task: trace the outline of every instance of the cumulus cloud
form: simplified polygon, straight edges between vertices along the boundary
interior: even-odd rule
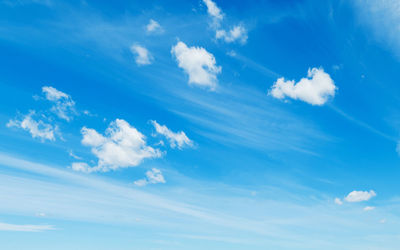
[[[50,225],[20,225],[4,223],[0,222],[0,231],[11,231],[30,232],[40,232],[44,231],[53,230],[55,229],[54,226]]]
[[[277,80],[272,87],[269,94],[278,99],[283,99],[287,97],[294,99],[298,99],[313,105],[322,105],[326,103],[329,97],[334,97],[337,88],[334,83],[329,74],[328,74],[321,68],[314,68],[308,70],[307,78],[303,78],[297,83],[293,80],[286,80],[282,77]]]
[[[19,119],[9,120],[9,122],[5,125],[8,127],[13,127],[20,128],[29,132],[33,138],[38,138],[42,140],[42,141],[47,140],[54,141],[56,132],[58,132],[58,127],[44,122],[41,120],[36,120],[32,117],[35,115],[35,111],[30,111],[27,115],[23,116],[19,121]]]
[[[335,198],[334,200],[335,204],[340,205],[344,204],[343,203],[341,199],[339,198]]]
[[[203,0],[203,3],[206,5],[208,14],[216,21],[218,22],[222,20],[223,18],[223,14],[221,10],[216,4],[216,3],[211,0]]]
[[[153,59],[152,55],[150,53],[145,47],[138,45],[132,45],[131,47],[131,51],[135,56],[135,60],[136,64],[140,66],[144,65],[148,65],[152,63]]]
[[[169,128],[164,125],[159,124],[155,121],[151,121],[152,124],[156,130],[157,133],[166,137],[166,138],[169,142],[171,147],[173,148],[177,147],[177,148],[181,149],[186,146],[190,147],[193,146],[193,142],[189,139],[183,131],[175,132],[171,131]]]
[[[376,195],[376,193],[372,190],[368,191],[353,191],[348,194],[345,198],[346,201],[349,202],[358,202],[367,201],[373,197],[377,196]]]
[[[150,19],[150,20],[146,27],[147,32],[150,33],[161,32],[162,30],[162,28],[158,22],[152,19]]]
[[[236,25],[228,31],[223,30],[221,29],[216,31],[216,37],[217,39],[221,39],[228,43],[238,41],[243,44],[245,44],[247,41],[248,37],[246,28],[241,25]]]
[[[161,170],[160,170],[156,168],[152,168],[152,169],[146,172],[146,178],[135,181],[134,184],[137,186],[144,186],[148,184],[166,183],[164,176],[162,174]]]
[[[83,145],[91,147],[91,151],[98,159],[97,166],[91,167],[86,162],[75,162],[70,166],[73,170],[87,173],[96,172],[106,172],[111,170],[115,170],[120,168],[133,167],[138,165],[145,159],[161,157],[161,152],[147,145],[145,140],[145,136],[123,119],[117,119],[110,123],[103,136],[94,129],[83,127],[81,130],[83,137],[81,142]]]
[[[217,74],[221,72],[221,67],[216,65],[216,61],[214,56],[203,48],[199,47],[189,47],[183,42],[179,41],[176,45],[172,47],[171,52],[176,58],[179,67],[183,69],[187,73],[189,77],[189,84],[197,85],[203,87],[207,87],[212,90],[214,90],[217,84]]]
[[[67,121],[71,120],[74,114],[76,114],[75,107],[75,103],[69,95],[56,89],[56,88],[49,86],[44,86],[41,91],[45,94],[45,98],[50,101],[54,103],[54,104],[51,109],[58,117]]]

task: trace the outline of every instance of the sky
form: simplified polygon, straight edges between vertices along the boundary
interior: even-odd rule
[[[0,242],[3,250],[66,250],[73,249],[98,250],[277,249],[370,249],[400,249],[400,202],[400,86],[400,3],[396,0],[351,0],[223,1],[219,0],[173,1],[108,1],[0,0]]]

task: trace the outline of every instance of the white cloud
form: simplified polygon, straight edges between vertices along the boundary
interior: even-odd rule
[[[272,87],[269,94],[276,98],[281,99],[288,97],[294,99],[298,99],[313,105],[322,105],[326,103],[329,97],[333,97],[337,88],[334,83],[329,74],[328,74],[322,69],[313,68],[308,70],[307,78],[303,78],[297,83],[293,80],[286,80],[282,77],[277,80]]]
[[[214,90],[217,84],[217,74],[221,72],[221,67],[216,65],[216,61],[214,56],[203,48],[199,47],[189,47],[183,42],[179,41],[176,45],[172,47],[171,52],[176,58],[179,67],[183,69],[189,76],[189,83],[204,87],[208,87],[212,90]]]
[[[222,20],[223,19],[223,15],[222,11],[218,7],[215,2],[214,2],[211,0],[203,0],[204,4],[206,5],[208,14],[217,22]]]
[[[50,86],[44,86],[43,88],[42,86],[42,91],[45,95],[46,99],[56,104],[50,109],[58,116],[58,117],[67,121],[71,121],[72,117],[76,112],[74,106],[75,108],[75,103],[69,95],[54,88]]]
[[[241,25],[236,25],[228,31],[227,31],[221,29],[216,31],[216,38],[218,39],[222,39],[226,42],[230,43],[233,42],[238,41],[242,44],[245,44],[247,41],[248,36],[247,35],[247,30]]]
[[[370,191],[353,191],[348,194],[345,198],[346,201],[349,202],[356,202],[367,201],[373,197],[377,196],[376,195],[376,193],[372,190]]]
[[[158,22],[152,19],[151,18],[148,24],[147,23],[146,29],[148,33],[160,32],[162,31],[162,28]]]
[[[375,209],[375,207],[371,206],[366,206],[366,208],[365,206],[363,210],[366,211],[370,211]]]
[[[97,171],[104,172],[121,168],[132,167],[139,165],[144,159],[161,157],[161,151],[146,145],[145,136],[123,119],[116,119],[115,121],[111,122],[104,135],[100,134],[94,129],[84,127],[80,130],[83,136],[82,143],[83,145],[91,147],[91,151],[98,159],[97,166],[91,167],[86,163],[82,162],[74,162],[71,167],[74,170],[88,173]]]
[[[80,157],[74,154],[72,150],[69,150],[68,152],[70,157],[74,158],[75,159],[80,160],[83,158],[81,157]]]
[[[138,45],[132,45],[131,47],[131,51],[135,56],[135,60],[136,64],[140,66],[144,65],[148,65],[152,63],[153,59],[152,55],[150,53],[145,47]]]
[[[0,222],[0,231],[11,231],[30,232],[39,232],[51,230],[55,230],[54,226],[50,225],[20,225],[4,223]]]
[[[152,169],[146,172],[146,178],[135,181],[134,184],[138,186],[144,186],[148,184],[166,183],[164,176],[162,174],[161,170],[154,168],[152,168]]]
[[[343,203],[341,199],[339,198],[335,198],[334,200],[335,204],[340,205],[344,204]]]
[[[177,147],[181,149],[186,146],[190,147],[193,146],[193,142],[189,139],[183,131],[178,132],[174,132],[164,125],[159,124],[155,121],[151,121],[152,124],[156,130],[157,133],[166,137],[169,142],[171,147],[173,148]]]
[[[29,132],[33,138],[40,138],[42,141],[47,140],[54,141],[55,139],[55,135],[58,131],[58,127],[44,122],[41,120],[36,120],[32,117],[36,114],[35,113],[34,111],[30,111],[27,115],[24,116],[22,120],[15,119],[13,120],[9,120],[9,122],[5,125],[8,127],[15,127],[20,128]]]

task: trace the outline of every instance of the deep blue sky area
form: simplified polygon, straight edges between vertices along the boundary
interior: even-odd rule
[[[148,250],[189,249],[327,249],[399,249],[400,203],[399,183],[400,171],[400,3],[396,0],[223,1],[213,0],[177,1],[103,1],[0,0],[0,248],[6,250],[95,249]]]

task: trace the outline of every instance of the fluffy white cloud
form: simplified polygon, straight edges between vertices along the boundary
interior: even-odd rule
[[[166,137],[169,142],[171,147],[173,148],[177,147],[181,149],[186,146],[190,146],[189,147],[193,146],[193,142],[189,139],[183,131],[178,132],[174,132],[164,125],[159,124],[155,121],[151,121],[151,122],[156,130],[157,133]]]
[[[366,208],[365,206],[363,210],[366,211],[370,211],[375,209],[375,207],[371,206],[366,206]]]
[[[54,141],[56,132],[58,132],[58,127],[44,122],[41,120],[36,120],[32,117],[36,114],[35,113],[34,111],[30,111],[27,115],[23,116],[23,120],[14,119],[16,120],[9,120],[9,122],[5,125],[8,127],[15,127],[20,128],[29,132],[33,138],[40,138],[42,141],[47,140]]]
[[[372,190],[368,191],[353,191],[348,194],[345,198],[346,201],[349,202],[356,202],[367,201],[373,197],[377,196],[376,195],[376,193]]]
[[[343,203],[341,199],[339,198],[335,198],[334,200],[335,204],[340,205],[344,204]]]
[[[303,78],[297,83],[293,80],[286,80],[282,77],[277,80],[272,87],[269,93],[274,97],[279,99],[283,99],[287,97],[294,99],[298,99],[313,105],[322,105],[326,103],[329,97],[333,97],[337,88],[334,83],[329,74],[328,74],[321,68],[314,68],[308,70],[307,78]]]
[[[149,51],[144,47],[139,45],[132,45],[131,47],[131,51],[135,56],[135,60],[136,64],[140,66],[144,65],[148,65],[152,63],[153,58]]]
[[[76,113],[75,108],[75,103],[69,95],[54,88],[55,87],[48,86],[44,86],[41,91],[45,94],[45,98],[50,101],[54,103],[54,105],[51,109],[58,117],[67,121],[71,120],[73,115]]]
[[[40,232],[44,231],[53,230],[55,229],[54,226],[50,225],[20,225],[4,223],[0,222],[0,231],[11,231],[30,232]]]
[[[148,33],[153,33],[159,31],[159,32],[163,30],[162,29],[159,23],[156,21],[152,19],[151,18],[148,24],[147,23],[146,29]]]
[[[226,42],[230,43],[233,42],[238,41],[243,44],[245,44],[247,41],[248,36],[247,35],[247,30],[241,25],[237,25],[228,31],[222,30],[217,30],[216,33],[216,38],[218,39],[222,39]]]
[[[148,184],[166,183],[164,176],[162,174],[161,170],[154,168],[152,168],[152,169],[146,172],[146,178],[135,181],[134,184],[138,186],[144,186]]]
[[[204,4],[206,5],[208,14],[214,19],[217,21],[221,21],[223,19],[223,15],[222,11],[218,7],[215,2],[214,2],[211,0],[203,0]]]
[[[82,162],[74,162],[71,167],[74,170],[88,173],[97,171],[104,172],[121,168],[132,167],[139,165],[144,159],[161,157],[161,151],[146,145],[145,136],[123,119],[116,119],[115,121],[111,122],[104,135],[100,134],[94,129],[84,127],[80,130],[83,136],[82,143],[83,145],[91,147],[91,151],[98,159],[97,166],[91,167],[86,163]]]
[[[172,47],[171,52],[176,58],[179,67],[183,69],[187,73],[189,77],[189,83],[204,87],[208,87],[212,90],[216,88],[217,82],[217,74],[221,72],[221,67],[216,65],[216,61],[214,56],[203,48],[199,47],[189,47],[183,42],[179,41],[176,45]]]

